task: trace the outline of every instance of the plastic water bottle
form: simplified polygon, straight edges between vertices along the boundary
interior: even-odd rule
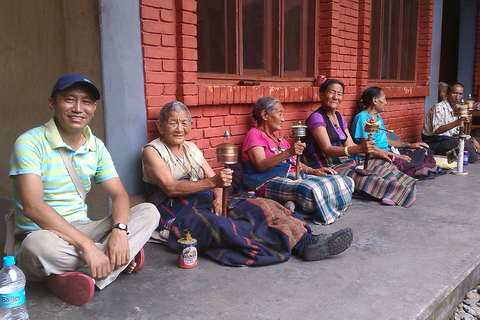
[[[466,150],[464,152],[464,158],[463,163],[464,167],[466,165],[468,165],[469,152]]]
[[[3,259],[3,263],[4,267],[0,270],[0,320],[20,320],[29,319],[28,313],[26,308],[25,299],[25,289],[26,279],[24,274],[19,268],[15,266],[15,261],[13,256],[5,256]]]

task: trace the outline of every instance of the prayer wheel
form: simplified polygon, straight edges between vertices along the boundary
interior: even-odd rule
[[[375,123],[367,121],[366,121],[364,129],[364,131],[368,133],[369,134],[369,138],[371,141],[371,138],[372,134],[377,133],[379,128],[379,126],[378,122],[375,121]]]
[[[215,161],[218,163],[224,164],[224,170],[229,170],[229,165],[237,163],[238,159],[238,150],[237,146],[228,142],[228,138],[231,136],[228,130],[225,130],[224,137],[226,138],[226,142],[218,145],[215,152]],[[222,213],[226,218],[227,210],[228,187],[223,187],[222,208]]]
[[[307,127],[306,125],[302,125],[301,120],[298,120],[297,125],[295,125],[291,126],[292,130],[292,133],[293,137],[300,138],[305,137],[306,135],[306,131]]]
[[[233,164],[237,163],[238,157],[238,150],[236,145],[229,143],[228,144],[228,139],[230,136],[229,130],[225,131],[224,136],[225,137],[227,142],[220,144],[216,147],[215,157],[215,161],[218,163],[229,165],[229,164]]]
[[[298,120],[297,125],[295,125],[291,126],[292,130],[292,136],[298,138],[299,143],[300,142],[302,137],[305,137],[306,135],[306,131],[307,127],[306,125],[302,125],[301,120]],[[301,156],[297,155],[296,164],[296,178],[298,181],[299,177],[299,169],[300,157]]]
[[[368,133],[368,136],[367,141],[371,141],[372,140],[372,136],[373,134],[378,132],[379,128],[379,124],[376,120],[372,118],[372,119],[366,121],[365,124],[364,131]],[[365,156],[363,169],[358,167],[356,168],[356,172],[361,175],[367,176],[373,174],[373,171],[370,169],[368,169],[368,164],[370,156],[368,152]]]
[[[465,101],[466,106],[467,105],[469,110],[469,114],[472,114],[472,110],[476,109],[475,108],[475,101],[472,95],[470,93]],[[470,135],[471,133],[471,124],[472,123],[468,122],[465,129],[466,134]]]
[[[466,105],[467,104],[470,111],[473,110],[474,110],[475,101],[472,95],[470,93],[465,101]]]
[[[469,105],[463,102],[463,99],[462,102],[458,104],[453,108],[454,112],[454,116],[458,117],[460,123],[459,126],[459,131],[460,135],[464,135],[463,134],[468,132],[469,130],[469,125],[468,121],[466,124],[465,120],[470,114]]]
[[[470,113],[469,109],[469,105],[465,103],[459,103],[461,104],[457,104],[454,108],[454,116],[456,116],[460,118],[463,117],[467,117]]]

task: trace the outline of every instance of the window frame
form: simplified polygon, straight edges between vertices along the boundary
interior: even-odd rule
[[[285,71],[284,52],[283,48],[285,35],[284,30],[285,26],[284,22],[279,25],[278,32],[274,32],[272,27],[268,27],[266,33],[268,37],[264,40],[266,61],[269,64],[263,69],[247,69],[243,67],[243,39],[241,11],[242,9],[242,0],[235,0],[235,28],[236,39],[235,44],[239,50],[235,50],[235,66],[236,74],[231,73],[197,72],[197,84],[246,85],[257,85],[261,83],[262,85],[287,86],[310,86],[315,85],[317,70],[316,48],[318,44],[316,33],[318,24],[318,19],[316,10],[318,9],[318,0],[301,0],[302,4],[308,7],[301,10],[302,17],[307,19],[303,19],[302,30],[307,29],[307,32],[301,32],[300,71]],[[284,21],[285,19],[284,4],[284,0],[277,1],[265,0],[266,20],[272,22],[275,15],[272,13],[276,6],[278,10],[278,21]],[[267,70],[271,71],[277,69],[279,76],[273,76],[269,74]],[[234,41],[226,41],[226,47],[229,46],[227,50],[232,50],[231,46]],[[300,75],[300,72],[311,73],[311,76],[306,76]],[[279,53],[276,60],[272,58],[275,51]],[[231,64],[227,69],[232,70]],[[311,13],[311,20],[307,17]],[[227,19],[227,24],[232,23]],[[225,13],[231,18],[231,14]],[[279,49],[274,49],[275,45]],[[227,63],[231,63],[229,58]]]
[[[378,0],[381,4],[380,8],[374,5],[375,0],[372,0],[371,6],[370,25],[369,57],[368,70],[368,82],[389,85],[413,84],[417,82],[418,72],[419,46],[419,25],[421,21],[420,13],[421,11],[421,0],[416,0],[416,28],[410,28],[405,28],[404,18],[405,12],[405,0],[396,0],[392,2],[397,4],[401,9],[401,13],[396,17],[400,22],[398,25],[398,41],[393,45],[398,49],[392,48],[392,42],[384,43],[385,19],[385,2],[390,0]],[[384,50],[383,45],[390,46],[386,50],[387,54],[392,52],[397,53],[396,60],[396,78],[382,78],[383,68],[381,64],[385,62],[382,57]],[[404,47],[411,47],[408,59],[412,59],[413,55],[413,62],[410,63],[413,69],[402,69],[402,52]],[[415,41],[406,43],[404,35],[406,29],[410,32],[406,36],[408,37],[415,35]],[[390,18],[388,27],[390,35],[396,31],[391,27],[394,22]],[[391,63],[385,67],[385,71],[388,75],[392,67]],[[382,19],[377,19],[374,11],[380,11]],[[407,77],[402,79],[402,74],[408,73],[413,78],[407,79]],[[374,36],[371,32],[375,32]],[[375,77],[371,76],[375,73]]]

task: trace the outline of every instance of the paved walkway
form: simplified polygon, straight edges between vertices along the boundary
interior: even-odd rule
[[[102,291],[97,291],[93,299],[82,307],[70,306],[48,293],[43,285],[31,283],[27,284],[27,301],[31,319],[269,319],[446,319],[468,289],[480,280],[480,264],[478,204],[479,194],[480,164],[466,166],[468,176],[443,175],[433,180],[419,181],[417,185],[417,201],[409,208],[383,206],[376,202],[357,200],[340,220],[328,227],[312,225],[315,232],[330,232],[349,226],[354,230],[354,243],[344,254],[319,262],[305,262],[293,256],[290,261],[272,266],[255,268],[238,268],[224,267],[205,257],[200,257],[197,268],[186,270],[176,267],[177,255],[161,245],[151,244],[146,245],[147,260],[144,269],[137,274],[120,276],[116,282]]]

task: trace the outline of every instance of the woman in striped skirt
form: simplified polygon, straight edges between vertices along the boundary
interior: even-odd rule
[[[302,213],[305,217],[313,218],[315,223],[330,224],[337,220],[346,210],[351,203],[354,184],[352,179],[343,175],[339,175],[335,170],[329,168],[307,169],[306,164],[300,163],[299,179],[296,179],[295,168],[296,155],[302,155],[306,143],[296,141],[292,146],[285,140],[279,137],[275,132],[281,130],[284,119],[283,114],[284,109],[279,100],[269,97],[262,97],[255,103],[252,114],[257,123],[257,127],[249,130],[245,137],[242,150],[242,161],[244,168],[243,182],[247,189],[256,191],[257,196],[272,199],[281,203],[291,210],[290,205],[295,206],[295,211]]]
[[[304,158],[307,165],[313,168],[330,167],[339,173],[351,177],[355,182],[355,190],[362,195],[368,195],[378,199],[385,205],[400,205],[408,208],[416,198],[416,180],[401,172],[392,163],[395,158],[394,154],[374,147],[376,142],[363,140],[359,145],[354,143],[349,133],[346,122],[342,116],[337,110],[343,99],[344,85],[339,79],[329,79],[320,86],[321,106],[307,118],[307,145]],[[368,163],[368,168],[374,172],[370,175],[363,175],[354,170],[359,165],[351,155],[365,155],[368,151],[372,159]]]

